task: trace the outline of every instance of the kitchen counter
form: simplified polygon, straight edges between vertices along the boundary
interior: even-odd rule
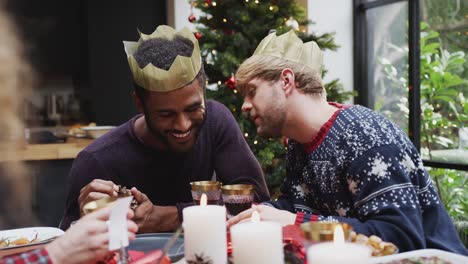
[[[78,153],[93,141],[93,139],[81,139],[77,138],[69,137],[65,143],[49,144],[26,144],[21,147],[18,147],[12,150],[7,151],[0,146],[0,162],[7,161],[22,161],[45,160],[55,160],[74,159]]]

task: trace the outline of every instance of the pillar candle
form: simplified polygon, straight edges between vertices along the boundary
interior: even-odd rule
[[[234,264],[254,263],[259,264],[283,264],[284,262],[283,244],[282,233],[282,228],[280,223],[255,220],[258,216],[258,212],[254,211],[253,217],[253,221],[244,223],[239,223],[231,228],[231,236],[233,251],[233,260]]]
[[[371,252],[370,248],[363,245],[348,243],[344,241],[344,236],[342,227],[339,224],[334,231],[334,241],[332,242],[321,243],[313,245],[307,249],[307,259],[308,263],[319,264],[345,264],[349,263],[358,264],[367,264],[370,258]]]
[[[197,256],[202,257],[207,261],[210,260],[214,263],[218,263],[222,264],[227,263],[227,247],[226,224],[226,211],[225,207],[216,205],[206,205],[206,195],[203,194],[200,206],[193,206],[183,209],[183,218],[185,257],[186,261],[190,261],[195,260]]]

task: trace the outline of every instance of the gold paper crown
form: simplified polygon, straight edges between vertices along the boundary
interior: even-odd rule
[[[138,42],[123,41],[129,64],[135,83],[144,88],[151,91],[162,92],[168,92],[182,87],[190,83],[197,75],[201,67],[201,57],[197,39],[196,39],[191,31],[187,28],[183,28],[181,31],[177,32],[172,28],[165,25],[160,25],[150,36],[139,32],[140,38]],[[168,70],[161,69],[150,63],[142,69],[133,56],[143,41],[156,38],[171,40],[177,35],[189,39],[194,44],[194,48],[191,57],[187,57],[178,55]]]
[[[276,37],[276,33],[271,33],[260,42],[253,55],[266,56],[271,56],[276,57],[298,63],[309,67],[319,72],[321,71],[323,60],[323,54],[317,44],[313,41],[305,43],[297,36],[293,30]]]

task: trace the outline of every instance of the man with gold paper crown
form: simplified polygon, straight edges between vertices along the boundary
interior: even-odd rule
[[[133,98],[141,114],[99,138],[81,152],[74,162],[70,174],[70,184],[64,217],[60,225],[62,229],[67,229],[71,222],[79,218],[85,203],[104,197],[118,195],[119,185],[128,187],[138,203],[134,219],[139,227],[139,232],[159,232],[175,230],[181,221],[181,211],[185,207],[193,204],[190,182],[211,180],[214,176],[224,184],[246,183],[255,185],[255,201],[260,202],[270,198],[260,165],[249,148],[234,118],[227,108],[218,102],[205,99],[205,76],[197,40],[191,31],[186,28],[178,32],[167,26],[160,26],[150,35],[140,34],[139,42],[124,42],[126,52],[135,87]]]
[[[326,93],[321,81],[322,53],[315,42],[304,43],[291,31],[278,37],[273,33],[264,38],[252,56],[241,64],[236,74],[238,87],[244,96],[243,111],[249,114],[260,135],[267,137],[277,137],[284,136],[288,138],[287,163],[287,176],[281,188],[283,194],[278,200],[265,203],[243,212],[230,220],[227,224],[232,225],[250,216],[254,210],[258,211],[262,219],[277,221],[283,224],[299,224],[309,221],[338,221],[351,224],[356,232],[366,235],[375,235],[398,246],[400,251],[428,248],[437,248],[463,254],[467,254],[444,207],[437,195],[417,150],[402,130],[382,116],[365,107],[345,105],[326,101]]]

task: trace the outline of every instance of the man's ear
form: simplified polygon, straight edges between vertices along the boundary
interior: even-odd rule
[[[140,113],[144,113],[144,110],[143,103],[140,98],[139,98],[135,92],[134,90],[132,93],[132,95],[133,99],[137,108]]]
[[[282,88],[286,95],[290,95],[296,87],[295,82],[295,75],[293,70],[289,68],[282,69],[280,81],[282,82]]]

